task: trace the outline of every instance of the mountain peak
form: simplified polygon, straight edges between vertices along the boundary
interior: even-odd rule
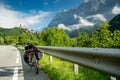
[[[115,16],[120,13],[120,0],[84,0],[84,2],[80,5],[78,7],[65,11],[67,10],[63,11],[62,11],[56,14],[56,15],[53,19],[48,26],[50,27],[54,26],[58,26],[62,28],[70,30],[71,28],[72,30],[70,31],[77,29],[84,28],[86,26],[98,27],[99,22],[100,23],[105,23],[103,22],[111,20],[114,16]]]

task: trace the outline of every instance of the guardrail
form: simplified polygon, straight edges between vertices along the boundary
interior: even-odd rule
[[[113,76],[120,77],[120,49],[99,48],[86,48],[70,47],[61,47],[45,46],[38,46],[39,49],[43,52],[51,55],[54,56],[65,59],[66,60],[68,60],[81,65],[94,69],[100,71],[107,73],[108,73]]]

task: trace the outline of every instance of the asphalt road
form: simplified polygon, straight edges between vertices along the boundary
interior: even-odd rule
[[[15,47],[11,46],[0,46],[0,80],[24,80],[23,76],[23,72],[21,60],[20,55],[18,51]]]
[[[18,49],[12,46],[1,46],[0,44],[0,80],[50,80],[48,76],[40,69],[38,70],[40,71],[39,74],[35,74],[35,72],[34,68],[29,72],[30,67],[24,62],[23,57],[23,52],[18,50]]]

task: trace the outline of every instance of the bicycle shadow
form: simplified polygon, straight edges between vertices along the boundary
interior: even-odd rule
[[[5,77],[9,77],[13,76],[14,72],[13,72],[15,67],[22,67],[20,66],[3,66],[5,67],[0,67],[0,76]],[[21,75],[23,70],[21,69],[20,68],[18,72],[19,76],[24,76],[22,75]]]

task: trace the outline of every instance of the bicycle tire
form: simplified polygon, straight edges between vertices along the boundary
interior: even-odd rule
[[[36,74],[39,74],[39,69],[37,67]]]
[[[39,72],[39,67],[37,63],[37,59],[35,58],[35,54],[33,57],[34,57],[34,66],[36,74],[40,73]]]

